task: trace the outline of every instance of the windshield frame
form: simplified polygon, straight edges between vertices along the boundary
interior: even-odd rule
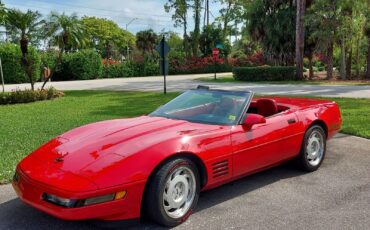
[[[211,89],[189,89],[165,104],[161,106],[148,115],[148,116],[155,117],[163,117],[169,119],[178,120],[182,120],[194,123],[205,124],[224,126],[232,126],[242,124],[244,117],[245,119],[246,113],[247,111],[253,98],[254,94],[253,92],[248,90],[244,91],[234,90]],[[236,93],[234,94],[240,93],[244,93],[249,94],[245,100],[245,101],[241,110],[234,122],[229,124],[225,123],[217,123],[202,121],[181,118],[171,117],[157,114],[153,114],[163,106],[166,105],[171,102],[185,93],[190,91],[194,91],[213,92],[217,92]]]

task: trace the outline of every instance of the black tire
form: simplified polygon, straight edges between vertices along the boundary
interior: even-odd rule
[[[321,126],[317,125],[313,125],[305,133],[301,148],[300,153],[297,159],[298,167],[303,170],[308,172],[312,172],[317,170],[321,165],[325,157],[326,151],[326,135],[324,130]],[[323,151],[321,159],[317,165],[314,165],[310,164],[308,157],[307,148],[308,142],[310,137],[313,132],[318,132],[322,135],[323,141]]]
[[[144,198],[144,204],[143,208],[145,213],[145,216],[155,223],[165,226],[169,227],[173,227],[178,225],[184,222],[192,213],[197,204],[199,198],[200,186],[200,179],[198,170],[195,164],[190,160],[186,158],[177,158],[166,163],[158,170],[152,176],[149,180]],[[184,215],[179,218],[173,218],[168,215],[167,214],[164,208],[163,201],[163,195],[167,181],[172,172],[173,172],[180,167],[185,167],[191,170],[195,177],[195,182],[196,186],[194,199],[188,211]]]

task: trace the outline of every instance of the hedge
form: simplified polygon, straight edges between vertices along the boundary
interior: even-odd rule
[[[86,50],[81,50],[77,52],[65,54],[63,58],[60,70],[54,74],[53,79],[56,80],[83,80],[96,79],[101,77],[103,69],[103,64],[102,64],[100,55],[94,50],[88,49],[84,49]]]
[[[125,64],[121,63],[119,64],[107,64],[103,65],[103,70],[102,77],[105,78],[117,78],[126,77],[130,77],[134,74],[132,74],[133,71]]]
[[[0,44],[0,55],[2,62],[3,72],[4,76],[4,80],[6,84],[29,83],[29,79],[24,70],[21,63],[22,54],[19,45],[15,44],[8,43]],[[36,49],[30,46],[28,50],[27,58],[31,65],[32,70],[32,74],[34,81],[40,80],[41,70],[41,61],[40,56],[36,50]]]
[[[201,68],[184,69],[174,68],[170,66],[169,69],[169,74],[173,75],[186,74],[197,74],[214,73],[215,69],[215,66],[213,65],[208,65]],[[227,72],[231,72],[233,68],[232,67],[231,65],[225,64],[217,64],[216,67],[216,71],[219,73]]]
[[[56,98],[65,96],[64,95],[64,93],[55,89],[55,88],[52,87],[45,90],[28,90],[30,89],[22,90],[18,90],[10,92],[0,93],[0,105],[13,104],[24,103],[28,103],[37,101],[50,100]]]
[[[260,67],[238,67],[233,69],[233,76],[235,80],[248,81],[277,81],[292,80],[296,80],[296,75],[295,77],[296,69],[296,68],[292,66],[264,66]]]
[[[104,64],[103,67],[103,72],[102,77],[105,78],[113,78],[130,77],[151,76],[155,76],[159,75],[159,64],[155,62],[140,63],[128,62],[122,62],[124,63],[112,64]]]

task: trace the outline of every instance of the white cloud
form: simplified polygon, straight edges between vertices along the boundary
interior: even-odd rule
[[[30,9],[37,10],[46,16],[50,11],[65,12],[69,14],[76,12],[80,17],[85,15],[106,18],[113,20],[123,28],[125,28],[126,24],[132,19],[137,18],[129,27],[130,32],[135,33],[141,30],[152,28],[154,30],[158,32],[163,30],[168,31],[175,31],[181,33],[183,28],[175,28],[171,19],[171,13],[166,13],[163,6],[167,0],[74,0],[55,1],[43,0],[4,0],[3,2],[9,7],[24,10]],[[189,31],[193,28],[193,22],[192,13],[189,13]],[[215,5],[212,8],[213,14],[216,16],[219,6]]]

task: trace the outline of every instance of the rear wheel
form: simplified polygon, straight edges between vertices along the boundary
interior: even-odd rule
[[[178,225],[185,221],[189,217],[196,205],[199,197],[199,190],[200,186],[199,179],[199,173],[194,163],[186,158],[180,158],[171,161],[162,166],[153,176],[149,182],[145,197],[145,208],[147,216],[153,221],[159,224],[171,227]]]
[[[305,134],[301,149],[300,156],[299,154],[298,161],[299,165],[303,170],[311,172],[317,170],[320,166],[325,157],[326,149],[326,136],[325,132],[321,126],[317,125],[314,125],[308,129]]]

